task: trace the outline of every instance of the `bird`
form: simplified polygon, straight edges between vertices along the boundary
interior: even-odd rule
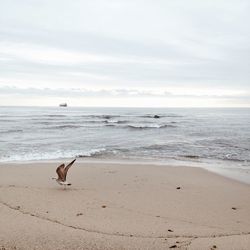
[[[56,172],[58,176],[58,178],[54,177],[52,179],[56,180],[59,185],[63,185],[65,189],[67,185],[68,186],[71,186],[71,183],[68,183],[66,180],[67,173],[69,169],[73,164],[76,160],[75,158],[72,162],[70,162],[66,167],[65,164],[61,164],[61,165],[57,167]]]

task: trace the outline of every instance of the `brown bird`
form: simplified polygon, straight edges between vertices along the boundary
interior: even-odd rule
[[[58,176],[58,178],[53,177],[52,179],[56,180],[59,185],[63,185],[64,187],[72,185],[70,184],[72,183],[68,183],[66,180],[67,173],[69,169],[73,164],[76,160],[75,158],[72,162],[70,162],[65,168],[65,164],[61,164],[58,168],[57,166],[56,172]]]

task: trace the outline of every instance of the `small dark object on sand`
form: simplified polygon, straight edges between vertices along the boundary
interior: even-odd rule
[[[176,189],[181,189],[181,187],[177,187]]]
[[[77,213],[76,216],[80,216],[84,214],[82,213]]]
[[[131,235],[130,233],[130,237],[133,237],[132,233]]]
[[[236,207],[232,207],[232,210],[237,210],[237,208]]]
[[[177,246],[178,245],[173,245],[168,248],[176,248]]]
[[[168,232],[173,232],[173,230],[169,229]]]
[[[217,246],[215,245],[213,245],[213,248],[217,248]]]
[[[102,208],[106,208],[106,205],[102,205]]]

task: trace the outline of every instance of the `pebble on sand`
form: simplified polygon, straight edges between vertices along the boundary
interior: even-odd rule
[[[176,248],[177,246],[178,245],[173,245],[168,248]]]

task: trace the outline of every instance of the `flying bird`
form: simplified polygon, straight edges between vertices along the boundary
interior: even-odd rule
[[[61,165],[57,167],[56,172],[58,176],[58,178],[51,178],[55,180],[56,180],[59,185],[63,185],[64,187],[72,185],[70,184],[72,183],[68,183],[66,180],[67,173],[69,169],[73,164],[76,160],[75,158],[72,162],[70,162],[65,168],[65,164],[61,164]]]

